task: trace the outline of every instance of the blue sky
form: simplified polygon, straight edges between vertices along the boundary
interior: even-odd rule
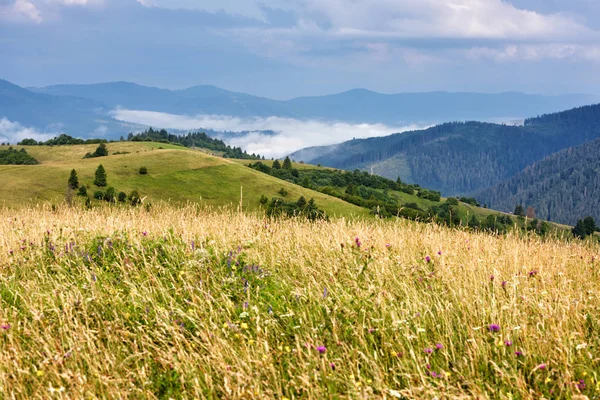
[[[309,0],[0,0],[0,77],[23,86],[39,86],[60,83],[87,83],[122,80],[166,88],[181,88],[201,84],[212,84],[232,90],[283,99],[304,95],[332,93],[362,87],[386,93],[437,90],[496,92],[513,90],[540,93],[582,92],[600,94],[600,1],[594,0]]]

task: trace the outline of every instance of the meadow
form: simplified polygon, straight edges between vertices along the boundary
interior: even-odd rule
[[[501,236],[399,220],[333,218],[329,221],[310,222],[298,219],[267,220],[260,212],[243,213],[194,205],[179,207],[158,202],[151,209],[114,206],[84,208],[39,206],[0,210],[0,398],[95,398],[320,399],[353,398],[419,399],[468,398],[518,399],[541,398],[597,398],[600,394],[600,278],[598,269],[599,243],[591,241],[567,241],[516,232]]]

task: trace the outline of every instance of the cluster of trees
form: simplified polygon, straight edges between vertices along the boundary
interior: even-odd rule
[[[134,206],[140,204],[142,200],[137,190],[133,190],[129,195],[122,191],[118,191],[114,187],[110,186],[105,191],[99,190],[95,190],[92,196],[97,200],[103,200],[112,203],[125,203],[127,202]],[[86,185],[80,185],[78,175],[75,169],[73,169],[70,174],[68,181],[68,190],[77,190],[77,195],[86,198],[86,206],[90,206],[91,202]],[[94,185],[98,187],[107,187],[107,175],[103,165],[100,164],[96,170],[95,173]],[[70,193],[69,191],[67,201],[70,202]]]
[[[138,134],[129,133],[126,141],[147,141],[174,144],[192,148],[192,147],[203,148],[218,152],[223,152],[223,157],[230,158],[256,160],[261,160],[260,155],[254,154],[250,154],[238,147],[232,147],[226,144],[221,140],[209,136],[204,132],[190,132],[185,135],[177,135],[171,134],[164,129],[156,130],[151,128]],[[122,136],[121,140],[126,140]]]
[[[44,146],[71,145],[90,144],[107,143],[107,140],[103,139],[83,139],[75,138],[66,134],[62,134],[57,137],[50,139],[46,141],[36,141],[35,139],[27,138],[18,143],[18,145],[29,146],[37,146],[35,145]]]
[[[89,153],[89,152],[85,154],[84,159],[91,158],[104,157],[109,155],[107,147],[105,143],[100,143],[99,145],[94,152],[95,153]]]
[[[595,234],[595,232],[600,231],[600,228],[597,226],[594,217],[589,216],[583,219],[584,220],[579,219],[572,230],[573,236],[578,238],[585,239],[586,237],[591,236]]]
[[[296,201],[285,201],[284,199],[275,197],[268,201],[267,197],[263,195],[261,198],[260,203],[266,206],[266,212],[269,217],[278,217],[282,216],[291,217],[303,217],[312,221],[319,220],[327,220],[328,218],[325,212],[319,209],[313,198],[308,201],[302,196]]]
[[[32,165],[39,164],[37,160],[26,152],[25,149],[16,150],[10,147],[5,150],[0,150],[0,165]]]

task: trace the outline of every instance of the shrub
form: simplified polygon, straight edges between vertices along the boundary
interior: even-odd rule
[[[114,187],[108,187],[105,193],[104,199],[108,202],[115,202],[116,200],[116,191]]]
[[[83,186],[80,186],[77,194],[80,196],[86,197],[87,195],[87,190],[86,186],[82,185]]]
[[[265,195],[261,195],[260,201],[259,199],[260,204],[267,204],[268,200],[268,199]]]
[[[134,190],[130,193],[129,198],[131,205],[138,205],[141,203],[141,199],[139,193],[138,194],[137,190]]]
[[[104,193],[102,191],[98,190],[96,192],[95,190],[93,197],[98,200],[103,200],[104,198]]]
[[[72,169],[70,176],[68,180],[68,187],[73,190],[78,188],[79,186],[78,178],[77,173],[75,169]]]
[[[123,203],[127,200],[127,196],[126,193],[121,191],[121,192],[118,193],[118,201],[122,203]]]
[[[284,188],[281,188],[278,193],[285,197],[288,195],[287,189],[286,191]]]
[[[139,169],[139,174],[142,175],[147,175],[148,173],[147,168],[144,166]]]

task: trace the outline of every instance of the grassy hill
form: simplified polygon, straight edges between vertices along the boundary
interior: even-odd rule
[[[291,218],[266,222],[262,215],[157,205],[149,211],[139,207],[97,207],[90,211],[62,206],[16,210],[0,209],[0,375],[1,398],[268,399],[555,399],[595,399],[600,395],[600,331],[598,255],[600,247],[596,240],[565,242],[521,233],[500,236],[403,221],[333,219],[319,224]]]
[[[167,144],[147,142],[118,142],[108,144],[110,156],[83,160],[84,154],[94,151],[97,145],[50,146],[15,146],[16,150],[25,147],[27,152],[39,161],[40,165],[20,166],[0,166],[0,187],[3,187],[0,203],[10,207],[17,207],[32,202],[62,202],[65,196],[69,174],[73,167],[78,172],[80,184],[86,184],[90,196],[96,188],[92,184],[97,166],[101,164],[105,167],[108,177],[108,185],[128,193],[133,190],[138,190],[141,196],[147,196],[149,201],[165,200],[181,204],[190,201],[215,206],[239,206],[241,190],[244,210],[251,211],[258,208],[261,195],[269,197],[278,196],[278,192],[282,187],[289,193],[288,197],[295,200],[299,197],[314,198],[319,207],[331,215],[368,215],[368,211],[334,198],[260,173],[230,160],[210,155],[204,152]],[[143,166],[148,167],[148,175],[140,175],[138,169]],[[130,154],[111,155],[116,152],[126,152]]]

